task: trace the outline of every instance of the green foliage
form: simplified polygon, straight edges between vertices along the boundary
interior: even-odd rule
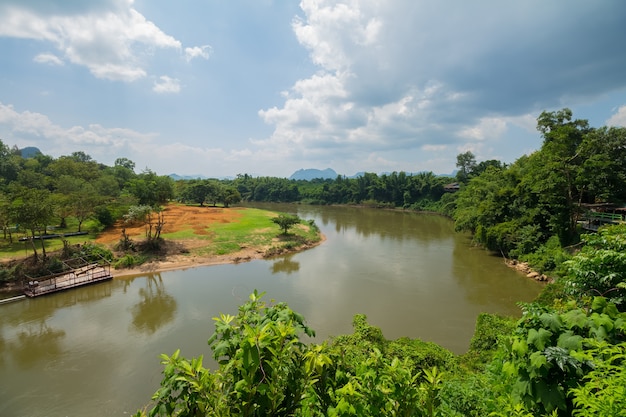
[[[358,416],[367,415],[390,416],[440,416],[442,407],[441,394],[447,374],[435,366],[418,370],[410,356],[417,357],[416,351],[404,358],[393,357],[377,348],[391,342],[385,340],[380,330],[368,324],[364,316],[358,315],[354,319],[355,334],[334,342],[333,345],[305,345],[299,338],[305,334],[313,337],[314,333],[305,323],[304,318],[283,303],[269,305],[262,301],[262,295],[255,291],[248,302],[240,307],[237,316],[221,314],[215,321],[215,332],[208,342],[220,367],[213,373],[202,367],[202,357],[190,360],[181,358],[178,350],[171,356],[163,355],[164,375],[160,388],[153,397],[154,405],[149,412],[149,416],[193,416],[204,415],[239,416]],[[344,358],[351,353],[354,360],[348,364]],[[403,349],[410,350],[411,344],[402,342]],[[364,353],[357,353],[359,349],[366,346]]]
[[[584,246],[572,259],[566,262],[567,270],[568,292],[575,297],[595,295],[604,295],[622,311],[626,310],[626,224],[601,228],[598,233],[583,235],[582,239]]]
[[[614,345],[604,342],[593,341],[589,343],[589,348],[584,352],[580,353],[580,359],[593,362],[593,370],[586,375],[583,380],[584,384],[570,390],[570,394],[576,407],[572,414],[574,416],[592,416],[603,417],[626,416],[626,342]]]
[[[485,363],[489,361],[498,348],[501,348],[500,343],[504,338],[509,336],[515,328],[516,323],[515,320],[509,317],[503,317],[495,314],[481,313],[477,319],[474,334],[470,342],[470,347],[466,359],[471,359],[480,363]]]
[[[109,208],[105,206],[99,206],[95,208],[95,217],[105,229],[111,226],[115,223],[115,218],[114,220],[113,214]]]
[[[127,254],[122,257],[118,259],[113,263],[113,267],[116,269],[131,268],[143,264],[146,260],[145,256],[137,255]]]
[[[271,221],[279,226],[285,235],[287,234],[289,229],[302,221],[298,216],[292,215],[280,214],[276,217],[271,218]]]
[[[558,411],[559,415],[570,415],[576,407],[567,392],[578,387],[581,379],[594,369],[594,362],[582,353],[598,340],[608,343],[620,343],[626,339],[626,313],[619,313],[615,305],[607,302],[603,297],[596,297],[588,309],[577,308],[574,302],[564,305],[561,311],[553,310],[533,304],[524,305],[524,316],[518,324],[515,336],[511,337],[505,346],[506,360],[502,368],[505,373],[516,380],[511,392],[532,412],[542,414]]]
[[[519,253],[519,259],[528,263],[532,268],[538,272],[543,273],[557,272],[561,276],[564,272],[563,267],[565,262],[572,257],[561,245],[558,236],[553,236],[544,243],[531,252]]]
[[[97,244],[91,243],[85,243],[79,247],[79,255],[84,259],[91,262],[98,262],[104,260],[109,262],[113,261],[113,253],[107,248],[103,246]]]

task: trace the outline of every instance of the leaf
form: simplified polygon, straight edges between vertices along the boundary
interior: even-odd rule
[[[514,353],[518,356],[521,357],[525,356],[528,350],[528,344],[523,340],[516,338],[515,338],[512,345],[511,349],[513,353]]]
[[[530,363],[531,367],[535,369],[539,369],[545,366],[547,363],[546,357],[544,356],[542,352],[538,351],[530,355]]]
[[[605,297],[594,297],[594,299],[592,303],[592,310],[595,312],[602,312],[607,305],[608,303]]]
[[[534,346],[539,350],[544,350],[545,346],[549,342],[552,335],[552,332],[542,328],[541,327],[538,331],[534,329],[530,329],[528,334],[527,343]]]
[[[583,337],[574,334],[570,331],[567,331],[559,336],[557,343],[557,346],[562,348],[568,351],[568,352],[581,350],[582,344]]]
[[[570,329],[575,327],[581,329],[587,328],[588,319],[587,315],[580,309],[575,309],[569,311],[562,316],[565,322],[566,326]]]
[[[554,313],[543,313],[539,318],[543,326],[550,329],[553,332],[559,332],[563,325],[562,321],[558,314]]]

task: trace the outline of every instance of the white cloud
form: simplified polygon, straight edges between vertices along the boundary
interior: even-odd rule
[[[129,129],[119,128],[107,128],[97,124],[93,124],[86,126],[73,126],[68,128],[62,127],[52,122],[47,116],[40,113],[27,111],[19,112],[15,110],[13,106],[0,103],[0,131],[9,136],[8,140],[26,139],[44,144],[46,148],[53,149],[57,155],[68,154],[82,148],[88,153],[90,149],[113,154],[124,148],[133,147],[141,147],[151,142],[154,135],[140,133]]]
[[[20,3],[8,3],[0,7],[0,36],[33,39],[52,43],[67,60],[74,64],[87,67],[95,77],[120,81],[134,81],[146,76],[146,63],[142,61],[143,55],[148,54],[152,48],[167,48],[182,49],[181,42],[165,33],[136,10],[132,8],[132,1],[113,1],[108,4],[94,3],[94,9],[87,9],[72,13],[59,11],[47,14],[36,9],[30,9]],[[51,56],[45,54],[40,60],[46,58],[50,60]]]
[[[400,162],[410,153],[422,159],[435,157],[442,147],[480,150],[491,149],[496,141],[501,146],[510,146],[512,128],[536,134],[534,113],[562,105],[565,97],[576,97],[579,101],[626,84],[622,75],[626,59],[613,53],[607,40],[623,35],[623,27],[609,6],[598,8],[581,2],[563,14],[562,8],[536,1],[497,5],[456,1],[451,3],[408,0],[385,2],[374,0],[301,0],[303,15],[291,23],[298,42],[309,51],[311,61],[319,67],[318,72],[298,81],[284,94],[284,104],[259,111],[259,117],[275,128],[270,137],[253,144],[289,150],[293,154],[315,155],[321,160],[369,158],[364,147],[385,153],[385,158]],[[598,37],[590,37],[581,32],[580,23]],[[596,31],[600,21],[604,30]],[[555,40],[546,46],[545,39]]]
[[[195,58],[200,58],[209,59],[212,52],[212,49],[210,45],[202,45],[204,46],[186,47],[185,50],[185,57],[188,62]]]
[[[159,76],[159,81],[155,81],[153,88],[153,91],[157,93],[179,93],[181,89],[180,80],[175,78],[172,78],[168,76]]]
[[[616,113],[611,116],[607,121],[606,124],[609,126],[611,126],[626,127],[626,105],[625,105],[618,108]]]
[[[36,56],[35,55],[34,61],[38,63],[53,65],[62,66],[64,65],[64,63],[60,58],[53,54],[49,53],[43,53]]]
[[[478,123],[472,126],[466,127],[462,129],[458,132],[458,136],[467,139],[472,139],[481,141],[487,139],[491,139],[500,137],[507,131],[507,123],[505,119],[492,117],[485,117],[480,119]]]

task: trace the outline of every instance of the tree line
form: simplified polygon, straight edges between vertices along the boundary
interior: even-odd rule
[[[126,158],[118,158],[112,167],[99,163],[81,151],[56,158],[40,154],[24,159],[16,147],[10,148],[0,141],[0,224],[5,238],[12,239],[11,233],[19,229],[33,237],[55,222],[63,229],[68,217],[75,218],[80,232],[85,221],[91,221],[92,228],[105,228],[124,216],[133,205],[156,207],[173,200],[191,204],[228,206],[242,201],[263,202],[295,202],[315,204],[352,204],[439,212],[453,218],[458,230],[471,232],[476,242],[505,256],[531,261],[541,270],[554,269],[564,255],[560,249],[577,244],[580,239],[579,223],[589,204],[623,204],[626,199],[626,129],[614,127],[591,128],[587,120],[574,119],[570,109],[543,113],[537,119],[537,128],[543,139],[542,148],[507,165],[499,160],[477,161],[471,151],[457,155],[457,172],[455,176],[438,176],[431,172],[364,173],[352,178],[339,175],[334,179],[295,180],[239,174],[233,179],[199,179],[175,181],[167,176],[160,176],[146,167],[141,173],[135,173],[135,163]]]

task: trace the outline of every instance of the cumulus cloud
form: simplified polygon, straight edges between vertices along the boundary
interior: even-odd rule
[[[626,127],[626,105],[625,105],[618,108],[616,113],[609,118],[606,122],[608,126],[611,126]]]
[[[172,78],[168,76],[161,76],[158,81],[154,82],[153,91],[157,93],[179,93],[181,89],[180,80],[175,78]]]
[[[53,148],[58,155],[70,153],[83,148],[88,154],[90,149],[115,155],[120,149],[145,145],[151,142],[153,135],[140,133],[130,129],[118,128],[107,128],[97,124],[82,126],[62,127],[52,122],[47,116],[40,113],[26,111],[20,112],[10,105],[6,105],[0,102],[0,130],[3,134],[5,140],[27,139],[31,142],[44,144],[48,148]]]
[[[150,54],[152,50],[166,48],[182,50],[182,42],[167,34],[132,7],[133,0],[101,0],[93,2],[29,1],[23,2],[9,0],[0,5],[0,36],[30,39],[47,42],[55,46],[62,55],[64,59],[74,64],[87,67],[93,75],[99,78],[121,81],[134,81],[147,76],[146,65],[142,58]],[[57,63],[50,54],[39,55],[37,62]]]
[[[53,54],[49,53],[42,53],[34,57],[34,61],[38,63],[53,65],[60,66],[64,65],[64,63],[60,58]]]
[[[188,62],[196,58],[200,58],[209,59],[212,49],[210,45],[202,45],[204,46],[186,47],[185,50],[185,57]]]
[[[349,158],[372,161],[372,155],[362,150],[366,146],[391,160],[402,161],[408,153],[439,152],[442,146],[487,149],[490,141],[505,140],[512,127],[534,130],[534,116],[543,110],[561,106],[564,100],[586,99],[625,85],[626,55],[614,53],[614,39],[626,39],[626,27],[618,16],[626,15],[626,3],[600,7],[578,0],[567,9],[537,0],[505,4],[454,2],[441,3],[418,0],[383,2],[372,0],[302,0],[303,15],[294,19],[292,26],[297,39],[309,52],[310,58],[319,68],[318,72],[298,81],[284,95],[284,104],[259,111],[259,117],[275,128],[271,137],[253,142],[260,146],[273,146],[296,156],[300,153],[316,154],[320,159]]]

